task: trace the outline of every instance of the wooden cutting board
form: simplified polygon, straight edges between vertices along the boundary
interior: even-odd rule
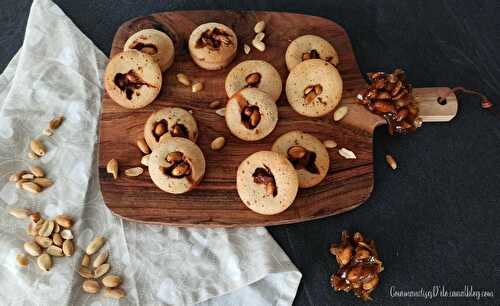
[[[349,39],[343,28],[328,19],[291,13],[222,11],[179,11],[161,13],[134,19],[125,23],[118,29],[113,42],[111,56],[121,51],[127,38],[141,29],[154,28],[164,31],[173,39],[176,49],[174,65],[164,73],[163,88],[157,100],[143,109],[131,110],[120,107],[104,94],[100,126],[99,171],[102,192],[106,205],[116,214],[129,220],[178,226],[230,227],[235,226],[263,226],[292,223],[325,217],[351,210],[364,202],[373,190],[373,131],[376,126],[385,124],[384,120],[355,104],[355,97],[367,84],[359,70]],[[276,129],[266,138],[257,142],[244,142],[231,135],[223,119],[207,106],[214,100],[227,101],[224,85],[225,77],[233,66],[244,60],[257,59],[268,61],[279,71],[284,85],[288,74],[284,58],[286,48],[293,39],[303,34],[316,34],[331,42],[339,54],[340,62],[338,67],[344,83],[342,104],[349,106],[349,114],[340,122],[333,122],[331,114],[321,119],[306,118],[295,113],[288,104],[284,92],[279,100],[279,121]],[[235,177],[238,164],[253,152],[270,149],[273,142],[279,135],[292,130],[300,130],[314,135],[321,140],[334,139],[338,144],[338,148],[329,150],[331,162],[329,173],[323,182],[316,187],[300,191],[293,205],[284,212],[273,216],[259,215],[249,210],[240,200],[236,190]],[[114,157],[119,161],[121,170],[140,165],[141,153],[135,145],[137,139],[142,137],[144,123],[151,113],[167,106],[177,106],[192,110],[198,123],[200,134],[198,141],[207,161],[206,173],[202,183],[194,190],[184,195],[173,195],[163,192],[154,185],[147,172],[138,177],[127,177],[121,173],[116,181],[106,172],[106,163]],[[231,27],[239,37],[238,55],[230,66],[221,71],[206,71],[196,66],[190,58],[187,48],[187,41],[191,31],[199,25],[211,21],[223,23]],[[414,92],[424,121],[450,121],[457,112],[456,96],[448,96],[446,105],[442,106],[435,101],[447,88],[415,88]],[[259,20],[266,21],[266,52],[260,52],[253,48],[249,56],[243,53],[243,43],[251,44],[254,25]],[[178,83],[175,76],[180,72],[187,74],[191,79],[203,81],[205,87],[203,91],[196,93]],[[218,136],[226,136],[227,144],[220,152],[210,151],[210,142]],[[346,160],[337,153],[342,146],[351,150],[358,156],[356,160]]]

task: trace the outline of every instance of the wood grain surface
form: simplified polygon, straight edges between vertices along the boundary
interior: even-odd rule
[[[130,220],[179,226],[264,226],[299,222],[329,216],[350,210],[362,204],[369,196],[373,188],[373,168],[372,135],[375,127],[385,123],[381,118],[366,111],[362,106],[354,104],[355,95],[367,85],[358,68],[348,36],[342,28],[332,21],[319,17],[288,13],[265,12],[209,11],[181,11],[161,13],[137,18],[127,22],[118,29],[113,42],[111,56],[121,51],[127,38],[141,29],[154,28],[164,31],[172,38],[176,47],[176,54],[173,66],[165,72],[162,90],[156,101],[143,109],[131,110],[120,107],[104,94],[100,129],[99,172],[102,192],[106,205],[116,214]],[[214,100],[227,101],[224,85],[225,77],[232,67],[243,60],[258,59],[268,61],[279,71],[284,85],[288,73],[284,59],[284,53],[291,40],[303,34],[317,34],[330,41],[339,54],[340,62],[338,68],[342,76],[344,87],[342,103],[350,106],[349,114],[339,123],[332,121],[331,114],[319,119],[306,118],[295,113],[288,104],[283,92],[278,102],[280,118],[276,129],[267,137],[261,141],[249,143],[235,138],[227,129],[224,119],[207,107]],[[247,209],[238,197],[235,181],[236,170],[240,162],[253,152],[270,149],[273,142],[279,135],[292,130],[300,130],[314,135],[321,140],[334,139],[338,144],[338,148],[329,150],[331,162],[329,173],[321,184],[313,188],[301,190],[292,206],[284,212],[273,216],[259,215]],[[177,106],[192,110],[198,124],[200,135],[198,141],[207,161],[207,168],[203,181],[194,191],[181,195],[173,195],[163,192],[152,183],[147,171],[139,177],[127,177],[121,173],[116,181],[106,171],[106,163],[112,158],[117,158],[121,170],[139,165],[142,154],[135,145],[137,139],[142,137],[144,123],[151,113],[167,106]],[[192,30],[200,24],[212,21],[223,23],[229,26],[236,32],[239,42],[238,55],[230,66],[220,71],[205,71],[194,64],[187,49],[187,40]],[[418,88],[414,90],[425,121],[447,121],[452,119],[457,111],[456,96],[449,96],[447,105],[441,106],[434,102],[446,88]],[[266,20],[266,52],[260,52],[253,48],[249,56],[243,53],[243,43],[249,44],[254,36],[253,27],[258,20]],[[197,93],[177,82],[175,75],[180,72],[187,74],[190,79],[204,82],[204,90]],[[226,136],[227,144],[220,152],[210,151],[210,142],[218,136]],[[347,160],[340,156],[337,149],[344,147],[354,151],[358,159]]]

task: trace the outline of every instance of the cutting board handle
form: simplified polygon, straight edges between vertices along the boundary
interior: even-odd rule
[[[458,108],[457,96],[446,87],[431,87],[429,88],[413,88],[413,94],[419,106],[419,114],[423,121],[424,122],[447,122],[452,120],[457,115]],[[442,105],[436,101],[440,97],[446,97],[446,103]]]
[[[447,122],[451,120],[456,116],[458,108],[457,98],[453,92],[448,87],[432,87],[428,88],[413,88],[412,91],[419,107],[419,114],[423,121],[424,122]],[[370,112],[364,106],[357,103],[357,98],[353,97],[342,99],[342,105],[348,105],[350,110],[342,122],[365,130],[372,133],[377,126],[385,125],[386,121],[380,116]],[[446,97],[446,104],[442,105],[437,102],[439,97]]]

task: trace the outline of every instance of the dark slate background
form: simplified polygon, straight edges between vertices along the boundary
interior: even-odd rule
[[[411,290],[430,289],[435,285],[458,290],[469,284],[476,289],[495,290],[496,299],[481,300],[483,304],[499,305],[500,245],[499,241],[500,187],[500,119],[481,109],[477,98],[459,95],[460,107],[458,116],[450,123],[426,124],[414,135],[407,137],[389,137],[384,127],[378,128],[375,134],[375,187],[372,196],[365,204],[351,212],[321,220],[292,225],[272,227],[268,229],[304,275],[295,301],[295,305],[321,305],[364,304],[350,295],[333,291],[329,286],[329,276],[336,268],[335,259],[327,253],[330,243],[337,241],[343,229],[360,231],[376,241],[385,265],[381,284],[374,293],[374,304],[395,305],[476,303],[475,299],[412,299],[390,298],[390,288]],[[362,72],[379,70],[390,71],[396,67],[404,68],[415,87],[460,85],[483,92],[494,102],[500,103],[500,17],[500,1],[494,1],[279,1],[229,1],[151,1],[55,0],[84,33],[105,53],[109,53],[113,35],[120,24],[134,17],[155,12],[188,9],[226,9],[287,11],[323,16],[335,21],[344,27],[349,35]],[[4,68],[21,45],[31,0],[0,0],[0,70]],[[396,171],[390,170],[384,160],[384,147],[396,157],[400,168]]]

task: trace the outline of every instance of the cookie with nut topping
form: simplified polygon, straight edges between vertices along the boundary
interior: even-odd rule
[[[277,70],[268,62],[260,60],[248,60],[240,63],[233,68],[232,69],[227,76],[225,82],[225,89],[228,97],[232,97],[237,92],[244,88],[253,87],[267,93],[276,101],[279,99],[282,89],[282,83],[281,78]]]
[[[237,172],[237,190],[240,198],[247,207],[257,213],[265,215],[271,215],[279,213],[287,209],[293,203],[298,191],[299,182],[297,174],[293,166],[288,160],[278,153],[270,151],[261,151],[252,154],[239,164]]]
[[[189,51],[192,58],[195,63],[202,68],[208,70],[219,70],[229,65],[236,55],[237,49],[237,37],[233,30],[225,25],[219,23],[211,22],[200,25],[191,33],[188,44]]]
[[[161,89],[162,81],[162,74],[158,65],[154,60],[152,56],[135,50],[130,50],[116,54],[109,62],[106,68],[104,76],[104,83],[106,91],[113,101],[126,108],[135,109],[144,107],[154,101]]]
[[[196,121],[191,113],[181,108],[175,107],[166,107],[152,114],[145,123],[144,130],[144,137],[148,145],[151,149],[155,149],[159,144],[161,142],[169,138],[178,137],[186,138],[194,142],[196,142],[198,135],[198,129]]]
[[[318,117],[323,116],[334,110],[341,100],[343,87],[343,82],[337,69],[332,65],[320,59],[311,59],[300,63],[296,65],[289,75],[286,82],[286,95],[289,103],[296,112],[307,117]]]
[[[290,43],[285,54],[285,59],[288,70],[290,71],[297,65],[305,60],[314,59],[321,59],[335,66],[337,66],[339,62],[339,57],[334,47],[326,40],[321,37],[314,35],[304,35],[297,38]]]
[[[174,60],[175,52],[174,44],[169,36],[164,32],[154,29],[144,29],[134,34],[128,38],[124,45],[124,51],[135,50],[151,55],[155,61],[159,64],[161,70],[166,71],[172,64]]]
[[[182,138],[172,138],[167,141],[163,142],[156,147],[151,154],[148,168],[151,178],[155,185],[166,192],[174,194],[179,194],[187,192],[193,189],[201,180],[205,172],[206,165],[204,155],[198,146],[188,139]]]
[[[272,97],[256,88],[245,88],[233,95],[228,101],[225,110],[225,118],[226,124],[232,134],[241,139],[247,141],[256,141],[264,138],[274,130],[278,120],[278,109],[275,102]]]
[[[274,143],[272,147],[272,151],[276,152],[287,158],[291,162],[298,174],[300,188],[309,188],[317,185],[326,177],[330,164],[330,160],[328,152],[322,142],[312,135],[298,131],[291,131],[280,136]]]

